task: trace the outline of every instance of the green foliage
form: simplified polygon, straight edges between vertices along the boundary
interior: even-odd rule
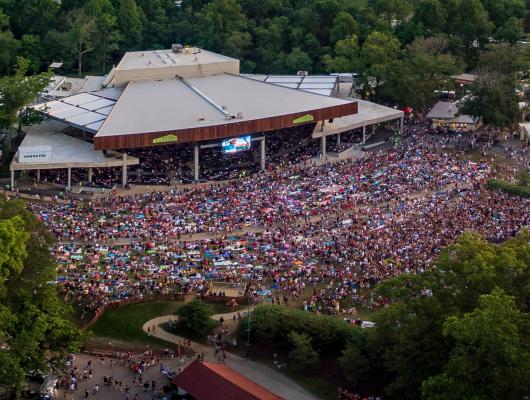
[[[377,294],[387,296],[391,305],[373,317],[376,324],[372,338],[374,346],[378,347],[385,370],[393,375],[391,384],[386,387],[389,392],[402,399],[419,399],[419,389],[423,382],[429,382],[424,390],[432,394],[434,385],[439,388],[457,375],[444,373],[452,370],[452,360],[460,351],[458,342],[462,339],[455,329],[455,321],[460,321],[461,316],[485,305],[480,297],[499,288],[513,298],[513,303],[521,313],[527,313],[530,296],[530,232],[524,231],[515,238],[500,245],[490,244],[471,234],[463,235],[458,242],[442,251],[433,268],[419,275],[412,276],[406,275],[390,280],[378,286]],[[478,375],[482,369],[479,359],[468,358],[470,364],[465,368],[470,374],[458,376],[458,385],[450,386],[448,393],[457,393],[452,398],[473,398],[460,395],[464,387],[471,387],[482,378]],[[493,358],[499,363],[496,368],[508,371],[512,366],[504,357]],[[520,341],[529,341],[528,331],[520,331]],[[514,376],[521,376],[521,371],[513,370]],[[483,335],[483,330],[476,330],[477,335]],[[499,321],[499,330],[504,325]],[[437,377],[435,381],[429,381],[433,377]]]
[[[15,63],[16,59],[16,55],[20,45],[15,38],[13,34],[9,29],[9,20],[8,16],[4,14],[0,7],[0,74],[6,74],[10,72],[12,67]]]
[[[123,35],[123,45],[126,50],[131,50],[141,48],[142,22],[139,10],[135,0],[120,0],[120,6],[117,18],[120,29]]]
[[[1,200],[0,205],[0,341],[1,345],[0,353],[0,384],[9,389],[14,396],[18,395],[29,371],[38,369],[46,371],[64,367],[65,352],[74,351],[79,348],[83,337],[76,327],[65,318],[68,311],[59,297],[55,285],[49,283],[55,280],[55,264],[49,251],[52,240],[43,224],[24,208],[24,203],[16,200],[9,201]]]
[[[402,106],[409,106],[417,110],[425,110],[436,101],[436,90],[448,90],[453,89],[453,84],[450,78],[458,69],[455,59],[447,53],[447,41],[441,38],[418,38],[406,47],[404,56],[389,73],[381,91],[385,97],[393,100]]]
[[[517,176],[518,181],[518,185],[523,186],[530,186],[530,172],[526,170],[520,170]]]
[[[290,342],[289,333],[293,331],[302,334],[306,334],[311,340],[313,347],[319,352],[325,352],[329,354],[338,354],[343,348],[346,343],[363,334],[361,330],[335,317],[329,316],[319,316],[298,310],[276,305],[259,305],[251,312],[251,343],[259,343],[268,346],[287,347]],[[242,338],[246,338],[246,326],[240,326],[239,334]]]
[[[374,31],[367,38],[362,47],[361,53],[360,55],[366,67],[365,72],[368,76],[376,78],[376,92],[379,85],[379,83],[387,77],[395,64],[400,52],[400,46],[398,40],[390,34],[382,32]]]
[[[520,311],[512,298],[499,289],[495,289],[489,294],[479,296],[479,308],[460,317],[456,316],[449,317],[444,323],[443,334],[452,338],[455,343],[448,361],[441,374],[430,378],[424,382],[422,389],[424,399],[428,400],[489,399],[523,399],[530,389],[530,345],[529,336],[530,330],[529,315]],[[445,391],[446,387],[451,387],[451,391]]]
[[[177,314],[179,318],[177,324],[177,331],[185,333],[194,337],[205,337],[215,326],[217,322],[210,318],[213,314],[213,310],[210,305],[200,300],[194,300],[188,303],[187,303],[178,309]]]
[[[20,113],[50,82],[51,73],[42,73],[37,75],[25,76],[29,66],[29,61],[19,57],[15,75],[0,78],[0,97],[2,100],[0,103],[0,129],[4,129],[10,132],[14,125],[22,123],[24,114]]]
[[[516,185],[500,180],[489,179],[487,183],[487,187],[492,190],[498,190],[515,195],[526,198],[530,198],[530,187],[527,180],[529,175],[522,175],[523,179],[519,185]],[[523,182],[527,182],[526,184],[521,183]]]
[[[350,62],[345,72],[354,72],[364,75],[360,81],[367,81],[366,76],[374,72],[377,79],[388,79],[388,71],[381,71],[381,57],[388,43],[398,40],[400,49],[417,39],[443,36],[449,43],[450,54],[469,69],[473,68],[492,34],[499,41],[514,43],[521,31],[522,21],[529,12],[524,0],[382,0],[366,1],[310,0],[302,2],[291,0],[184,0],[179,7],[171,0],[5,0],[0,1],[0,74],[13,73],[17,55],[31,60],[30,71],[34,73],[44,70],[51,61],[63,61],[67,72],[79,71],[79,50],[78,34],[73,40],[71,34],[79,31],[72,28],[71,15],[85,14],[94,20],[95,27],[83,45],[84,51],[91,48],[90,57],[85,57],[83,70],[103,73],[128,50],[168,48],[171,43],[196,44],[210,50],[241,58],[241,67],[244,72],[285,73],[305,69],[320,73],[331,68],[329,60],[343,57],[337,50],[339,42],[355,35],[361,50],[368,41],[367,49],[375,44],[374,60],[363,60],[371,52],[366,49],[353,71]],[[388,36],[384,41],[374,41],[376,32]],[[389,56],[394,56],[391,44]],[[86,28],[93,24],[81,23]],[[399,70],[399,64],[392,66]]]
[[[308,370],[314,370],[318,364],[319,360],[319,354],[311,347],[311,338],[306,334],[299,334],[293,331],[288,335],[290,341],[294,347],[292,351],[289,353],[289,357],[292,361],[292,368],[298,371]]]
[[[516,74],[522,64],[520,51],[516,47],[504,45],[491,46],[489,51],[481,56],[479,74],[478,78],[471,87],[472,96],[464,102],[461,113],[481,118],[485,123],[492,124],[497,127],[510,127],[520,120],[519,99],[516,94]]]
[[[338,360],[344,375],[355,387],[359,379],[365,378],[370,368],[370,365],[368,360],[363,353],[359,344],[349,342],[342,352],[341,356]]]

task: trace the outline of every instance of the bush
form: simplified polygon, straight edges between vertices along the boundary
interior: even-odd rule
[[[530,186],[530,172],[523,170],[521,170],[518,174],[518,185],[523,186]]]
[[[313,348],[311,345],[311,338],[306,334],[299,334],[293,331],[288,334],[290,342],[294,345],[294,349],[290,352],[289,357],[293,362],[292,368],[298,371],[314,370],[319,362],[319,355]]]
[[[530,186],[518,185],[511,184],[507,182],[500,180],[492,180],[494,179],[488,181],[487,188],[491,190],[497,190],[515,195],[526,198],[530,198]]]
[[[265,345],[287,348],[292,342],[289,336],[292,331],[301,334],[305,334],[310,338],[314,348],[319,352],[338,353],[342,350],[346,343],[352,340],[358,335],[365,335],[364,331],[343,321],[337,317],[327,316],[318,316],[314,314],[277,305],[259,305],[251,312],[251,325],[250,329],[251,341]],[[239,333],[241,337],[247,339],[247,323],[239,325]]]
[[[358,345],[353,343],[348,343],[341,356],[338,360],[343,374],[345,378],[356,386],[359,379],[364,377],[370,368],[370,364],[368,360],[364,355]]]
[[[183,333],[191,336],[195,338],[204,337],[216,326],[216,321],[210,318],[213,314],[213,310],[210,305],[200,300],[194,300],[180,307],[177,312],[179,318],[175,328],[179,333]]]

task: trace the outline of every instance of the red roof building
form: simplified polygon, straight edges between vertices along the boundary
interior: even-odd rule
[[[196,360],[173,379],[172,383],[185,391],[196,400],[282,400],[282,397],[276,395],[263,387],[241,375],[225,365],[215,364]]]

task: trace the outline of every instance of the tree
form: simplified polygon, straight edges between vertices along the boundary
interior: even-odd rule
[[[361,58],[365,65],[365,74],[376,79],[375,88],[376,94],[381,81],[385,79],[399,55],[400,51],[400,46],[398,40],[390,34],[374,31],[367,38],[362,47],[361,54]]]
[[[13,397],[17,397],[29,372],[34,370],[55,371],[63,369],[66,352],[77,351],[84,337],[79,330],[65,317],[68,311],[58,296],[56,285],[49,284],[55,280],[55,264],[49,251],[53,242],[45,227],[26,209],[22,201],[0,201],[0,384],[10,390]]]
[[[382,283],[376,289],[376,294],[387,297],[391,305],[374,316],[376,326],[372,332],[374,343],[381,353],[380,358],[387,373],[391,374],[392,379],[387,388],[388,392],[401,399],[416,399],[420,397],[419,389],[424,381],[443,372],[444,366],[448,364],[455,345],[455,336],[444,333],[444,324],[449,318],[471,312],[480,305],[480,296],[491,292],[498,287],[512,297],[518,309],[527,314],[530,297],[530,231],[523,231],[518,236],[499,245],[491,244],[472,234],[465,234],[456,243],[443,250],[433,266],[420,275],[404,275]]]
[[[356,36],[353,35],[337,42],[335,46],[335,57],[333,57],[326,55],[323,60],[326,66],[327,72],[344,72],[357,73],[360,69],[362,64],[359,55],[359,49]]]
[[[478,72],[478,77],[471,87],[472,96],[464,103],[461,112],[478,118],[482,118],[485,123],[490,123],[497,127],[509,127],[519,121],[519,100],[516,94],[516,74],[522,64],[521,55],[517,48],[506,45],[498,45],[490,48],[490,50],[482,55]]]
[[[330,39],[331,43],[335,43],[340,40],[344,39],[353,35],[357,33],[358,29],[357,23],[351,14],[344,12],[339,12],[335,18],[333,22],[330,34]]]
[[[342,352],[341,356],[338,360],[344,375],[355,387],[358,380],[366,375],[370,368],[369,362],[362,352],[358,344],[352,343],[350,342]]]
[[[211,317],[213,315],[213,311],[210,305],[200,300],[193,300],[179,308],[177,312],[178,317],[177,328],[180,331],[195,337],[203,337],[212,330],[216,323]]]
[[[395,19],[399,20],[403,20],[410,15],[412,11],[412,7],[411,3],[407,0],[373,0],[373,7],[376,13],[391,21],[391,20]]]
[[[78,9],[73,11],[69,17],[70,19],[70,26],[69,33],[72,44],[72,51],[76,54],[78,75],[81,76],[83,71],[83,57],[85,54],[93,51],[95,47],[94,39],[94,35],[96,31],[96,25],[94,20],[91,16],[87,15],[83,9]]]
[[[301,371],[309,369],[314,369],[317,365],[319,361],[319,354],[311,347],[311,338],[306,334],[299,334],[293,331],[289,333],[289,338],[294,348],[289,354],[289,358],[293,361],[293,368],[296,370]]]
[[[488,41],[488,37],[494,28],[494,24],[489,20],[487,11],[484,8],[480,0],[460,0],[456,9],[456,15],[453,16],[452,23],[452,29],[457,36],[461,38],[468,58],[472,58],[479,54],[480,48]],[[478,51],[474,51],[475,47]]]
[[[53,22],[57,17],[60,2],[53,0],[18,0],[14,1],[8,1],[5,10],[11,18],[11,29],[17,38],[21,37],[25,34],[43,35],[53,26]]]
[[[215,51],[221,51],[225,44],[226,39],[232,35],[246,30],[247,26],[247,19],[241,8],[240,4],[234,0],[214,0],[203,7],[198,14],[197,19],[197,23],[198,35],[197,33],[198,44],[208,49]]]
[[[287,56],[285,60],[285,63],[288,69],[292,73],[299,71],[312,71],[312,61],[308,54],[296,46]]]
[[[39,36],[29,34],[21,36],[23,37],[19,42],[20,44],[19,55],[29,61],[28,73],[33,74],[40,72],[42,70],[43,62],[43,56],[42,43]]]
[[[392,99],[402,106],[409,106],[417,110],[425,110],[433,104],[436,98],[435,90],[451,90],[453,84],[450,78],[458,69],[454,58],[447,53],[447,40],[431,37],[426,39],[418,38],[407,47],[403,59],[395,63],[384,84],[382,91],[385,97]]]
[[[0,97],[2,100],[0,103],[0,128],[6,130],[9,134],[7,145],[10,149],[11,141],[11,133],[12,129],[15,124],[19,124],[19,132],[21,127],[21,110],[25,107],[49,84],[52,74],[48,72],[30,76],[25,75],[28,69],[29,62],[22,58],[18,58],[17,68],[15,75],[0,78]]]
[[[117,18],[113,15],[105,13],[99,13],[94,16],[95,20],[95,25],[93,39],[93,43],[97,43],[93,50],[93,57],[94,61],[105,74],[107,71],[107,65],[111,63],[112,59],[112,54],[119,49],[119,43],[122,38],[118,29]]]
[[[517,307],[512,297],[508,296],[500,289],[495,289],[489,294],[480,296],[479,305],[473,312],[465,314],[461,317],[455,316],[449,317],[444,324],[443,334],[452,338],[455,342],[451,355],[441,374],[428,379],[422,386],[423,396],[426,400],[488,399],[523,399],[530,391],[530,332],[529,315],[521,312]]]
[[[18,50],[19,46],[18,42],[15,38],[13,34],[9,29],[9,20],[8,16],[4,14],[0,7],[0,74],[5,74],[9,73],[16,60],[16,54]]]
[[[484,7],[488,13],[489,17],[495,25],[496,27],[500,27],[504,25],[510,18],[514,17],[519,18],[523,18],[527,10],[527,5],[525,4],[525,0],[482,0]]]
[[[415,22],[420,24],[431,34],[441,32],[443,31],[446,25],[447,17],[447,12],[445,8],[439,0],[421,0],[414,14],[413,18]]]
[[[515,17],[512,17],[507,20],[505,24],[498,29],[495,33],[496,40],[504,41],[513,44],[517,43],[523,35],[523,25],[522,20]]]
[[[130,50],[138,48],[141,44],[142,34],[142,22],[139,10],[135,0],[121,0],[118,16],[118,24],[123,37],[124,50]]]

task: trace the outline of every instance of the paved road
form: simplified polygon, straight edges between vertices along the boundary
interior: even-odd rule
[[[317,398],[288,377],[269,367],[231,353],[227,353],[227,357],[225,363],[233,369],[241,374],[287,400],[319,400]],[[155,326],[156,330],[151,335],[163,340],[176,344],[183,343],[183,338],[169,333],[161,328],[160,325],[178,318],[176,315],[169,315],[148,320],[142,327],[145,332]],[[214,355],[214,349],[199,343],[191,342],[191,348],[196,352],[203,352],[207,361],[213,362],[217,361]],[[222,316],[227,321],[231,320],[236,313],[217,314],[211,317],[217,321]]]

